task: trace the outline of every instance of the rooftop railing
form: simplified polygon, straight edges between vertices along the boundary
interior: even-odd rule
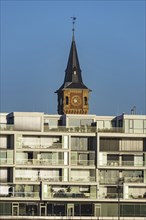
[[[89,133],[96,132],[96,127],[91,126],[87,126],[73,127],[74,126],[70,127],[60,126],[52,128],[54,127],[50,126],[52,127],[46,126],[44,126],[44,132],[65,132],[74,133],[72,132],[77,133],[79,132],[84,133]]]
[[[128,130],[128,131],[123,128],[124,127],[119,127],[103,128],[99,128],[96,126],[86,126],[82,125],[78,127],[72,126],[69,127],[65,126],[48,126],[44,125],[44,127],[43,131],[46,132],[63,132],[76,133],[80,132],[81,133],[93,133],[97,132],[106,133],[131,133],[140,134],[138,133],[146,134],[146,129],[142,129],[136,130],[138,129]],[[16,131],[18,130],[16,126],[13,124],[0,124],[0,131]],[[36,131],[35,129],[33,130],[33,129],[30,131]],[[25,128],[22,128],[22,132],[24,129]],[[21,130],[20,126],[19,129],[20,130]]]
[[[99,133],[100,132],[111,133],[124,133],[124,128],[120,127],[114,127],[112,128],[99,128],[97,129]]]

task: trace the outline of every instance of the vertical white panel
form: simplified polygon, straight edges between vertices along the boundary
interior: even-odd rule
[[[105,154],[103,154],[103,165],[107,165],[107,155]]]
[[[63,136],[63,147],[64,149],[68,149],[68,136]]]
[[[63,179],[64,181],[68,181],[68,169],[66,168],[64,169],[63,170]]]
[[[103,153],[99,152],[99,165],[103,165]]]
[[[68,165],[68,152],[64,152],[64,165]]]
[[[134,156],[134,165],[137,166],[143,166],[143,157],[141,156]]]
[[[7,148],[7,136],[1,136],[0,139],[0,148]]]
[[[124,194],[123,192],[124,196],[124,199],[128,199],[128,186],[126,185],[124,185],[124,191],[123,189]]]

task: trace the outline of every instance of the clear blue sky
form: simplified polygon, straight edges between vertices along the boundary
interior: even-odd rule
[[[1,107],[1,112],[24,111],[32,111],[43,112],[53,114],[57,114],[57,97],[54,92],[60,87],[63,81],[72,38],[72,25],[70,17],[75,15],[77,18],[75,28],[75,37],[82,74],[84,83],[92,90],[90,97],[90,113],[100,115],[116,115],[124,112],[128,114],[133,106],[136,106],[137,114],[146,114],[145,105],[145,44],[145,1],[140,0],[134,1],[68,1],[42,1],[24,1],[5,1],[1,1],[1,95],[0,99]]]

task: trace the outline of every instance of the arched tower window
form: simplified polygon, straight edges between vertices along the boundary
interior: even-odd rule
[[[84,97],[84,105],[87,105],[88,104],[88,100],[87,97]]]
[[[69,99],[67,95],[66,97],[66,105],[70,104],[69,103]]]

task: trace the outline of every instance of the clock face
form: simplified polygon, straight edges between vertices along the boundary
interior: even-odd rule
[[[72,105],[77,106],[81,104],[81,98],[78,96],[76,95],[72,97],[71,101]]]

